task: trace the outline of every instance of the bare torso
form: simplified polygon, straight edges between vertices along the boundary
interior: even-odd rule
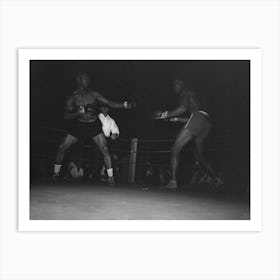
[[[79,108],[80,106],[85,107],[90,104],[93,110],[93,111],[89,113],[90,112],[86,112],[78,117],[78,120],[84,122],[92,122],[96,120],[98,116],[98,105],[97,94],[93,91],[89,89],[87,90],[78,90],[74,92],[72,97],[73,99],[73,107],[75,108]]]
[[[180,97],[180,105],[181,105],[185,106],[186,110],[186,114],[189,115],[197,111],[202,110],[203,110],[202,106],[201,101],[196,93],[192,90],[185,89],[181,92]]]

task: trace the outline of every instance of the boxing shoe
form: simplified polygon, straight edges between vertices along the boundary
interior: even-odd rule
[[[108,181],[107,181],[109,186],[113,186],[114,188],[115,184],[115,181],[113,175],[112,177],[108,176]]]

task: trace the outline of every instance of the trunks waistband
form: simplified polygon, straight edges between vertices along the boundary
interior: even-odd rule
[[[98,119],[92,120],[87,121],[78,119],[77,121],[83,123],[92,123],[96,121]]]
[[[197,111],[207,116],[208,116],[210,115],[206,112],[201,110]]]

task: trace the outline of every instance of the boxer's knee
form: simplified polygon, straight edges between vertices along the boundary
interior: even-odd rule
[[[101,147],[101,151],[104,157],[105,156],[109,156],[109,150],[107,145],[102,145]]]
[[[172,154],[172,158],[178,158],[181,151],[184,145],[180,143],[176,143],[173,147],[171,152]]]

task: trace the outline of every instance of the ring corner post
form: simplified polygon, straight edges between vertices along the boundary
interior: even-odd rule
[[[129,168],[128,183],[135,183],[136,168],[137,150],[138,142],[138,138],[132,138],[131,141],[130,157],[129,164]]]

